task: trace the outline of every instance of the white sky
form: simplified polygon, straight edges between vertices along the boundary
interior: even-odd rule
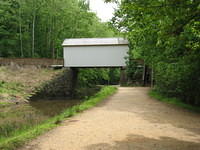
[[[96,12],[98,17],[104,22],[108,21],[113,17],[114,9],[115,7],[116,9],[116,5],[112,3],[104,3],[104,0],[89,0],[90,2],[90,9],[94,12]]]

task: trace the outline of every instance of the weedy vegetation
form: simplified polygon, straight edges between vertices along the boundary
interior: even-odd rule
[[[151,90],[149,93],[150,96],[156,99],[166,103],[176,105],[176,106],[184,108],[190,110],[197,112],[200,112],[200,107],[184,103],[184,102],[177,98],[173,97],[168,97],[161,94],[155,90]]]

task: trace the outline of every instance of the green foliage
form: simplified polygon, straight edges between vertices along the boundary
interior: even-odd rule
[[[132,85],[133,84],[139,86],[137,85],[142,85],[142,81],[143,69],[143,65],[139,63],[136,61],[131,60],[133,61],[128,61],[127,64],[127,69],[126,69],[128,80],[129,78],[129,83],[127,83]]]
[[[118,69],[112,68],[108,69],[98,68],[92,68],[90,69],[80,69],[78,82],[79,81],[78,85],[81,87],[91,87],[98,84],[118,84],[120,75],[120,70]]]
[[[65,38],[71,38],[94,37],[108,37],[113,36],[113,32],[106,23],[101,23],[95,14],[89,10],[89,3],[85,0],[21,0],[1,0],[0,3],[0,57],[44,57],[55,58],[62,57],[62,49],[61,44]]]
[[[16,54],[16,51],[11,51],[12,48],[14,48],[17,42],[17,37],[18,39],[16,32],[18,26],[17,25],[17,15],[16,17],[18,7],[19,7],[17,2],[14,0],[13,1],[9,0],[2,0],[4,1],[0,1],[0,57],[4,55],[4,56],[8,56],[8,55],[12,56]],[[7,47],[9,47],[11,48],[6,50]]]
[[[150,96],[156,99],[167,103],[170,104],[176,105],[176,106],[184,108],[190,110],[197,112],[200,112],[200,108],[196,106],[191,105],[183,103],[182,101],[176,98],[168,97],[164,96],[157,91],[153,90],[152,89],[149,93]]]
[[[200,15],[200,0],[184,0],[186,1],[178,0],[174,1],[168,0],[163,0],[159,1],[155,0],[142,0],[138,1],[128,0],[123,0],[118,11],[117,11],[113,20],[113,26],[126,35],[130,42],[130,59],[143,59],[148,66],[154,68],[156,89],[163,94],[170,96],[174,96],[181,99],[185,102],[195,105],[200,105],[200,68],[199,70],[200,62]],[[131,70],[134,72],[134,68],[128,68]]]
[[[118,68],[110,68],[109,71],[108,75],[109,77],[109,84],[112,84],[110,85],[115,84],[119,84],[120,76],[120,69]]]
[[[82,87],[86,86],[89,87],[90,87],[97,84],[103,80],[108,80],[108,73],[106,69],[80,69],[79,75],[78,79],[79,83],[78,85]]]

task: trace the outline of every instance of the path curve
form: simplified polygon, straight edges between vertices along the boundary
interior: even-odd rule
[[[181,108],[160,102],[151,98],[147,94],[149,88],[136,87],[124,88],[120,87],[117,93],[97,106],[68,120],[63,122],[60,126],[37,138],[25,146],[20,150],[200,150],[200,114],[194,113]]]

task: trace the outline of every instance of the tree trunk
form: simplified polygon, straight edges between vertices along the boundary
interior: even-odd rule
[[[125,67],[121,67],[120,70],[120,86],[125,86],[127,83],[127,79],[126,70],[125,72],[126,68]]]
[[[143,86],[146,86],[147,80],[147,67],[144,62],[143,71],[143,77],[142,78],[143,82]]]
[[[55,38],[55,18],[53,15],[52,20],[52,32],[53,30],[52,37],[52,58],[55,58],[55,40],[54,42]]]
[[[34,10],[33,18],[32,27],[32,57],[34,57],[35,49],[35,21],[36,15]]]
[[[20,2],[19,15],[19,25],[20,39],[20,49],[21,57],[24,57],[23,48],[22,34],[22,24],[21,20],[22,22],[21,16],[21,12],[22,14],[21,9],[21,1],[18,2]]]

